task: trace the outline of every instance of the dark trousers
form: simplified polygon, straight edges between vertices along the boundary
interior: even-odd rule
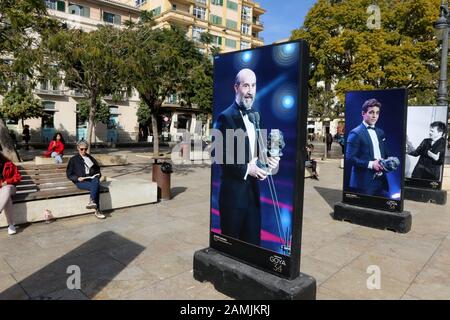
[[[227,206],[220,206],[220,222],[222,234],[241,240],[245,242],[260,246],[261,220],[261,213],[259,205],[255,203],[254,197],[250,197],[250,202],[248,208],[234,208]]]
[[[93,178],[95,179],[79,182],[77,182],[76,185],[79,189],[87,190],[90,191],[90,196],[93,201],[97,204],[97,208],[100,208],[99,203],[99,197],[100,185],[99,178]]]

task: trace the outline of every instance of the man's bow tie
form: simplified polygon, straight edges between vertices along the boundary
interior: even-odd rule
[[[243,116],[247,115],[251,113],[255,112],[252,108],[248,109],[244,108],[239,108],[241,111]]]
[[[370,129],[375,130],[375,127],[373,126],[368,126],[367,129]]]

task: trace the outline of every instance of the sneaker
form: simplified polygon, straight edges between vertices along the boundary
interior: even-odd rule
[[[105,215],[100,212],[102,211],[96,210],[94,214],[96,218],[101,219],[105,219],[106,217]]]
[[[8,233],[9,235],[13,235],[17,233],[15,228],[14,225],[9,225],[8,228]]]
[[[97,209],[97,207],[96,203],[91,200],[86,206],[87,209]]]

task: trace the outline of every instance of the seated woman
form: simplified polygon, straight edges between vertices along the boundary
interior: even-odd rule
[[[77,143],[78,154],[72,157],[69,161],[66,171],[67,177],[80,189],[86,190],[90,191],[90,201],[85,208],[90,209],[95,209],[95,217],[102,219],[106,218],[100,211],[99,195],[100,189],[100,179],[101,175],[100,168],[95,158],[87,153],[88,143],[84,140],[82,140]]]
[[[65,144],[64,139],[61,133],[55,133],[55,134],[52,140],[49,145],[47,151],[43,154],[47,157],[51,157],[55,159],[55,163],[58,164],[63,163],[62,157],[64,152]]]
[[[307,148],[306,158],[305,165],[306,168],[311,168],[312,174],[311,178],[318,180],[319,180],[319,176],[317,172],[317,162],[313,159],[311,157],[312,153],[314,149],[314,145],[312,144],[308,144],[306,148]]]
[[[14,225],[12,207],[13,207],[12,200],[12,196],[16,193],[16,189],[15,185],[21,181],[21,176],[16,167],[13,163],[0,152],[0,181],[1,185],[0,192],[0,214],[2,210],[4,210],[6,218],[8,225],[8,234],[12,235],[16,233],[16,230]]]

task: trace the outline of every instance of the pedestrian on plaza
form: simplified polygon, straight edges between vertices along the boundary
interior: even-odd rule
[[[29,125],[25,125],[22,132],[22,139],[25,143],[25,150],[29,150],[30,132]]]
[[[53,137],[53,138],[50,142],[47,151],[43,153],[45,157],[50,157],[55,159],[55,163],[58,164],[64,163],[62,158],[64,153],[65,145],[64,139],[61,133],[57,132]]]
[[[326,136],[326,140],[327,150],[328,154],[331,150],[331,148],[333,140],[333,135],[332,137],[331,133],[328,133]]]
[[[105,219],[105,215],[100,210],[100,203],[99,199],[100,191],[100,178],[101,176],[100,167],[94,157],[87,153],[88,143],[84,140],[82,140],[77,143],[78,154],[74,156],[70,159],[66,170],[66,176],[80,189],[86,190],[90,191],[90,200],[86,207],[88,209],[95,209],[94,215],[99,219]]]
[[[12,200],[12,196],[14,196],[16,192],[16,186],[21,180],[21,176],[16,166],[5,156],[0,151],[0,213],[4,211],[6,219],[8,226],[8,234],[12,235],[16,233],[16,230],[14,224],[13,214],[12,207],[13,207]]]

